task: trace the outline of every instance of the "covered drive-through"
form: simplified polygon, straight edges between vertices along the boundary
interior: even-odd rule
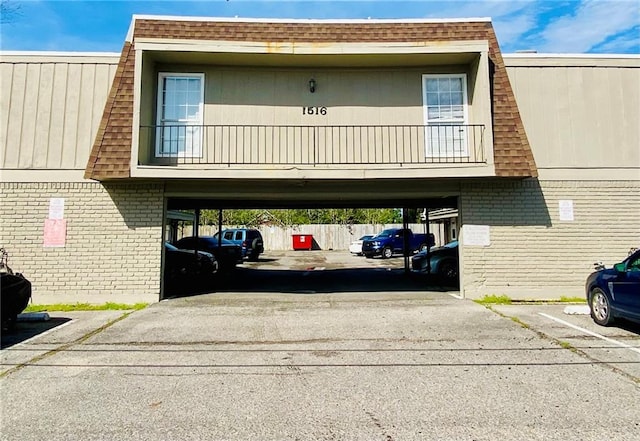
[[[382,209],[389,208],[401,210],[403,228],[408,229],[410,225],[409,212],[419,212],[420,231],[430,235],[433,227],[429,214],[435,210],[458,211],[458,198],[454,195],[416,198],[398,198],[379,192],[368,193],[365,199],[339,198],[350,190],[349,186],[345,186],[345,193],[324,193],[324,200],[311,193],[309,198],[300,197],[290,198],[264,197],[264,194],[256,198],[245,197],[198,195],[185,195],[167,196],[165,205],[167,215],[164,241],[170,241],[176,238],[176,231],[171,229],[180,221],[193,223],[189,233],[196,237],[205,234],[199,227],[202,213],[205,209],[218,215],[212,231],[223,231],[223,215],[226,210],[251,209],[265,210],[276,209]],[[408,278],[411,274],[410,249],[408,237],[404,236],[404,252],[394,257],[393,262],[381,262],[377,259],[368,259],[352,260],[360,265],[367,260],[374,272],[351,268],[348,261],[340,271],[326,272],[317,282],[323,281],[323,286],[314,285],[311,289],[303,289],[296,285],[296,277],[302,275],[309,276],[307,271],[300,274],[285,265],[289,270],[276,272],[278,276],[253,285],[247,279],[258,278],[266,273],[257,274],[257,270],[269,267],[263,263],[275,260],[274,256],[279,254],[265,250],[265,256],[270,257],[260,262],[243,265],[231,275],[219,276],[212,287],[196,290],[200,292],[218,291],[231,284],[237,287],[239,279],[245,283],[243,291],[265,290],[265,285],[269,285],[268,290],[279,291],[273,283],[281,284],[280,292],[331,292],[347,285],[347,290],[360,290],[349,283],[338,282],[339,277],[352,276],[355,281],[362,280],[375,285],[377,290],[384,285],[395,286],[393,279]],[[162,296],[166,298],[175,295],[164,287]],[[309,257],[296,254],[297,259],[305,262]],[[385,279],[382,283],[373,281],[384,275]],[[307,268],[316,268],[309,259]],[[390,271],[388,266],[393,266],[394,270]],[[311,279],[307,277],[303,281],[307,282]]]

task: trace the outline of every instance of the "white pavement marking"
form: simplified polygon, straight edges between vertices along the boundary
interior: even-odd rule
[[[568,315],[586,315],[590,314],[590,309],[588,305],[569,305],[571,306],[567,306],[564,310],[564,313]]]
[[[556,318],[545,313],[537,313],[540,315],[569,327],[580,331],[587,334],[601,339],[611,343],[633,351],[639,353],[640,353],[640,349],[630,345],[610,338],[589,330],[580,327],[572,324],[560,319]]]

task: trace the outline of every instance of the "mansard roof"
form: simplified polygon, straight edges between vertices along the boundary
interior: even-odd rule
[[[154,17],[135,17],[122,50],[117,71],[105,108],[101,124],[85,172],[85,178],[100,180],[130,178],[130,173],[133,113],[135,51],[136,39],[160,39],[293,43],[298,42],[317,43],[448,42],[474,40],[487,41],[493,72],[491,78],[495,176],[524,178],[538,176],[533,156],[516,103],[492,24],[489,19],[430,20],[267,20]]]

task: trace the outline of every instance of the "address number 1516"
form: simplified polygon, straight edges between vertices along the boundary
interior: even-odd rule
[[[327,108],[325,107],[302,107],[302,114],[305,115],[326,115],[327,113]]]

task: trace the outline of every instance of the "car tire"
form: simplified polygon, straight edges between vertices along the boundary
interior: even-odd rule
[[[594,288],[591,292],[589,304],[591,316],[595,323],[602,326],[608,326],[612,324],[614,320],[611,311],[610,301],[606,294],[599,288]]]
[[[393,250],[389,247],[384,247],[381,254],[382,258],[385,259],[391,258],[393,255]]]
[[[442,278],[449,282],[458,282],[458,270],[456,265],[452,262],[443,262],[439,270],[439,273]]]
[[[17,318],[17,314],[12,314],[8,317],[6,317],[6,319],[2,324],[2,331],[5,332],[11,332],[15,330],[16,326]]]
[[[252,253],[248,255],[248,260],[251,261],[258,261],[259,259],[259,253]]]

